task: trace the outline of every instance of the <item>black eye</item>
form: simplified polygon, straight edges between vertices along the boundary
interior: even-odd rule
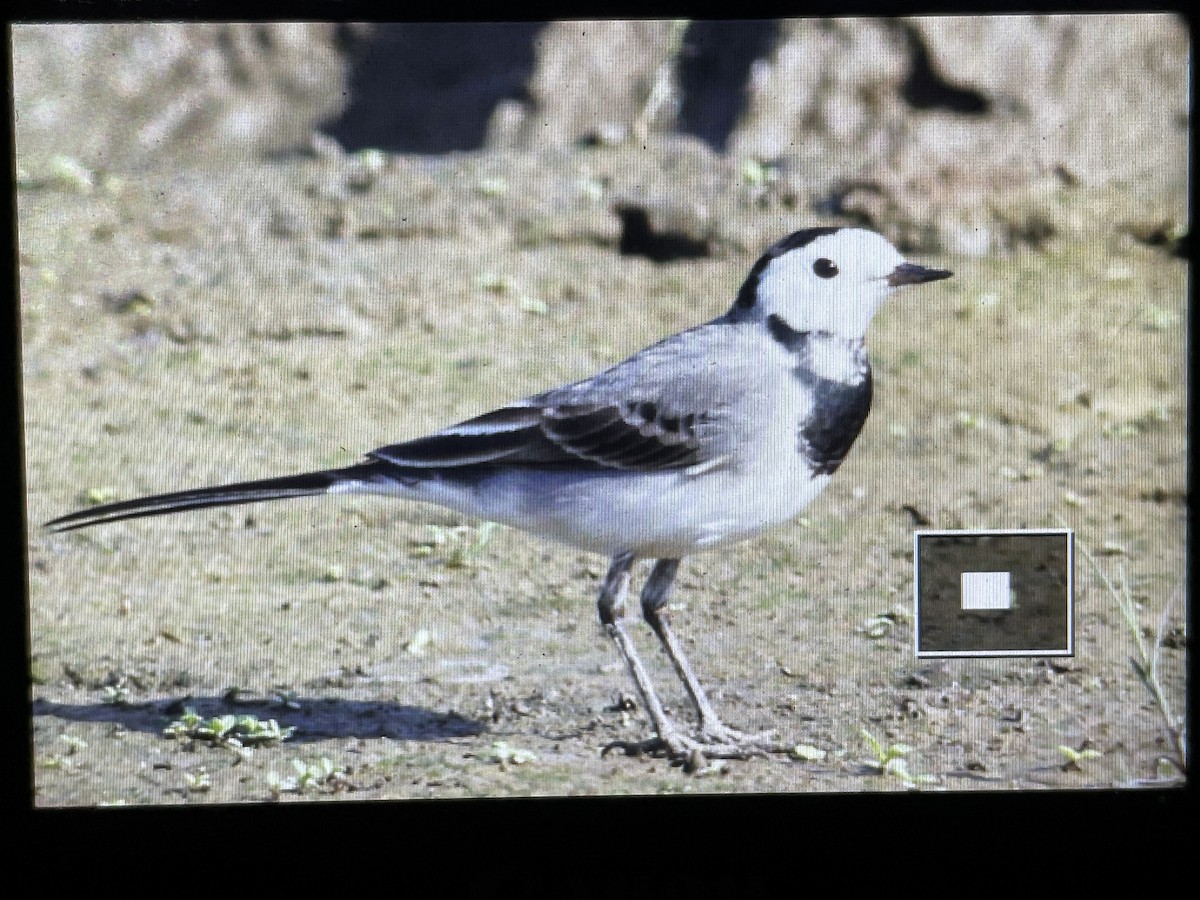
[[[813,263],[813,270],[816,275],[822,278],[828,279],[837,275],[839,270],[834,262],[827,258],[820,258]]]

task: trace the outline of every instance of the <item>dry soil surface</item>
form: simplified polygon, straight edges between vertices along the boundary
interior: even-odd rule
[[[1072,527],[1116,591],[1129,586],[1141,640],[1160,644],[1156,674],[1172,711],[1184,709],[1183,598],[1184,547],[1186,262],[1114,227],[1136,198],[1072,188],[1040,201],[1079,226],[1003,257],[914,256],[956,276],[910,292],[881,311],[870,334],[877,400],[862,437],[827,491],[798,522],[732,549],[684,560],[670,613],[715,704],[733,726],[772,730],[801,752],[718,764],[689,776],[660,759],[600,753],[609,742],[648,734],[626,673],[597,621],[593,602],[606,560],[430,508],[378,498],[320,498],[125,522],[67,534],[45,533],[39,523],[91,502],[351,463],[367,450],[418,435],[601,368],[660,337],[723,312],[764,244],[818,217],[746,200],[714,213],[754,240],[719,242],[715,256],[665,263],[620,255],[604,173],[627,165],[618,149],[536,157],[282,158],[120,178],[71,175],[23,180],[18,192],[28,510],[36,804],[44,806],[526,795],[1026,789],[1178,783],[1175,743],[1156,700],[1134,666],[1135,638],[1113,594],[1080,554],[1075,658],[917,661],[912,652],[912,532],[917,514],[937,528]],[[202,716],[251,715],[296,729],[288,739],[248,749],[163,734],[191,708]],[[672,712],[686,720],[687,704],[648,629],[634,631]],[[886,747],[907,744],[906,771],[881,771],[864,730]]]

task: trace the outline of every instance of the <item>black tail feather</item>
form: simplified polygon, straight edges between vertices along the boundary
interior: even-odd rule
[[[373,481],[384,475],[385,463],[369,462],[349,467],[162,494],[97,506],[62,516],[46,522],[43,527],[60,532],[126,519],[167,514],[188,510],[324,494],[336,484],[354,481]]]

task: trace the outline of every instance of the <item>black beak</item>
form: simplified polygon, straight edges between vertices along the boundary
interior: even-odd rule
[[[953,273],[947,270],[929,268],[911,263],[903,263],[895,268],[893,272],[886,279],[889,286],[896,287],[939,280],[951,277]]]

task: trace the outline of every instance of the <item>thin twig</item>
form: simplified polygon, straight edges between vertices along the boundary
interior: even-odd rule
[[[1158,625],[1151,663],[1151,671],[1156,677],[1163,643],[1163,637],[1167,630],[1170,616],[1177,602],[1183,596],[1183,583],[1182,578],[1176,585],[1163,609]]]
[[[1152,650],[1148,650],[1144,642],[1134,600],[1122,564],[1117,567],[1120,589],[1114,586],[1084,542],[1076,536],[1076,544],[1116,602],[1134,639],[1137,656],[1133,661],[1135,669],[1151,694],[1162,715],[1176,751],[1180,770],[1185,773],[1187,769],[1187,755],[1185,722],[1175,717],[1158,678],[1158,664],[1167,622],[1178,598],[1182,593],[1182,581],[1177,586],[1164,605]],[[1057,514],[1056,519],[1065,527],[1071,527]]]
[[[1150,672],[1152,684],[1157,688],[1158,695],[1162,694],[1158,678],[1158,669],[1164,637],[1166,633],[1170,616],[1177,602],[1183,595],[1183,583],[1182,578],[1171,593],[1160,617],[1157,630],[1150,663]],[[1185,772],[1187,764],[1186,718],[1182,716],[1176,719],[1171,713],[1164,695],[1160,702],[1169,723],[1176,723],[1169,725],[1179,757]]]

